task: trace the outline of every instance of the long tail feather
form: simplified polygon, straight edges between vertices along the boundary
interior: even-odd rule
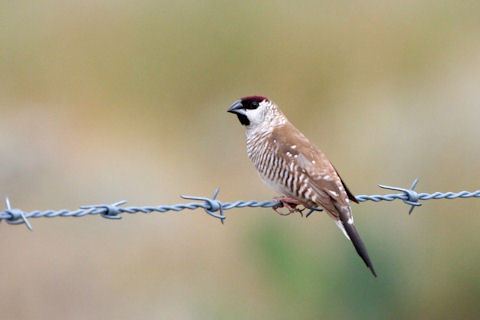
[[[354,246],[358,254],[362,259],[375,277],[377,277],[377,275],[370,259],[365,245],[360,237],[360,236],[354,225],[347,222],[342,222],[343,226],[350,239]]]

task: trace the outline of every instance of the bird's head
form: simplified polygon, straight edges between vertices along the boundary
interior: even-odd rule
[[[249,96],[240,99],[234,102],[227,111],[231,113],[236,114],[241,124],[245,126],[249,129],[254,129],[260,127],[274,126],[278,123],[283,121],[284,117],[276,105],[267,98],[262,96]]]

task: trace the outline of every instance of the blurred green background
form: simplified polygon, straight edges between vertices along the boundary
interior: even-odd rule
[[[221,200],[271,199],[275,194],[260,182],[245,154],[243,130],[234,117],[225,112],[232,101],[243,95],[262,94],[277,102],[293,122],[328,154],[356,194],[382,193],[376,183],[408,186],[416,176],[421,179],[418,189],[426,192],[480,189],[480,40],[480,1],[305,1],[301,2],[149,1],[0,1],[0,6],[0,192],[23,210],[75,208],[81,205],[127,199],[131,205],[180,203],[179,194],[210,195],[215,187],[222,187]],[[266,209],[229,210],[225,227],[200,211],[177,214],[131,215],[118,222],[92,217],[77,219],[32,219],[33,234],[21,226],[0,225],[0,310],[2,319],[352,319],[477,319],[480,315],[480,200],[429,201],[410,216],[404,203],[364,203],[353,207],[357,225],[367,245],[380,278],[374,279],[331,220],[324,215],[281,217]]]

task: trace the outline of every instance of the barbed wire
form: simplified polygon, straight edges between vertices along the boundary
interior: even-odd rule
[[[0,212],[0,222],[5,221],[11,225],[25,224],[28,229],[32,231],[32,226],[28,219],[33,218],[80,217],[84,217],[90,215],[99,215],[104,218],[111,219],[122,219],[121,214],[152,213],[179,212],[185,210],[190,210],[203,209],[205,213],[215,218],[220,220],[223,224],[226,218],[224,211],[236,208],[272,208],[280,205],[279,200],[265,201],[245,201],[223,202],[217,199],[220,190],[217,188],[211,197],[193,196],[182,195],[181,198],[198,202],[174,204],[170,205],[146,206],[141,206],[123,207],[128,202],[122,201],[110,204],[85,205],[76,210],[38,210],[26,212],[20,209],[12,207],[8,197],[5,201],[5,209]],[[415,179],[410,188],[405,188],[383,185],[378,186],[384,189],[398,191],[401,193],[378,195],[359,195],[355,197],[360,202],[372,201],[375,202],[400,200],[410,206],[409,215],[413,212],[414,208],[422,205],[421,201],[437,199],[451,199],[480,198],[480,190],[474,191],[419,193],[415,189],[419,179]],[[314,211],[322,211],[322,208],[313,208],[307,216]]]

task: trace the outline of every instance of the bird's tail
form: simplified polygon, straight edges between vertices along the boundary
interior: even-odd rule
[[[375,277],[377,277],[377,275],[370,259],[365,245],[360,237],[360,236],[354,225],[347,222],[342,222],[343,228],[344,226],[345,231],[353,244],[358,254],[362,259]]]

